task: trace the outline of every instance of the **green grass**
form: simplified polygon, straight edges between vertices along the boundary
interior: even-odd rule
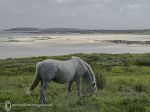
[[[48,107],[12,107],[11,112],[38,112],[36,111],[45,112],[104,112],[150,112],[150,54],[72,54],[75,56],[77,56],[84,60],[91,65],[96,76],[98,91],[92,96],[84,96],[84,84],[82,84],[82,97],[77,97],[76,85],[74,83],[72,90],[72,95],[66,98],[64,98],[66,91],[66,84],[59,84],[52,82],[50,82],[46,92],[47,103],[53,105]],[[61,60],[69,59],[72,55],[66,55],[64,56],[53,56],[45,57],[47,56],[37,57],[24,58],[12,59],[4,59],[0,60],[0,112],[5,112],[4,107],[4,102],[8,100],[12,102],[12,104],[38,104],[39,96],[39,88],[36,88],[33,95],[27,95],[26,92],[30,86],[33,79],[34,79],[35,67],[36,63],[43,60],[50,58]]]

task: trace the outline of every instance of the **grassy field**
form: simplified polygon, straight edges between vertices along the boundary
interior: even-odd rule
[[[38,107],[18,107],[13,106],[10,112],[71,112],[129,112],[150,112],[150,54],[72,54],[75,56],[77,56],[84,60],[91,65],[96,76],[98,91],[92,96],[84,96],[84,84],[82,84],[82,93],[81,97],[77,97],[76,92],[77,94],[76,88],[74,83],[72,90],[72,95],[66,98],[64,98],[66,91],[66,84],[57,84],[53,82],[49,83],[46,93],[48,104],[52,105],[48,107],[42,107],[44,106]],[[33,95],[27,95],[26,92],[30,86],[33,79],[34,79],[35,67],[36,63],[43,60],[50,58],[61,60],[69,59],[72,55],[64,55],[66,56],[45,57],[47,56],[39,57],[22,58],[14,59],[4,59],[0,60],[0,112],[5,112],[4,107],[4,102],[8,100],[13,104],[38,104],[39,98],[39,88],[36,88]]]

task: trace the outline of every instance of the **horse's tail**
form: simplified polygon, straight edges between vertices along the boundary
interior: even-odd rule
[[[35,88],[36,87],[37,87],[40,80],[40,68],[38,63],[36,67],[35,79],[34,79],[30,88],[29,91],[33,91]]]

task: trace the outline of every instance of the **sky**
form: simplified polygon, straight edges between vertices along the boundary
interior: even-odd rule
[[[28,27],[49,28],[71,28],[92,29],[150,29],[150,0],[0,0],[0,29],[4,29],[16,27]]]

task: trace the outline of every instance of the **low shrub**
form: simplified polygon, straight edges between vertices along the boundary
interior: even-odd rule
[[[104,72],[99,70],[98,68],[95,72],[96,77],[97,87],[99,89],[103,89],[106,85],[106,74]]]

